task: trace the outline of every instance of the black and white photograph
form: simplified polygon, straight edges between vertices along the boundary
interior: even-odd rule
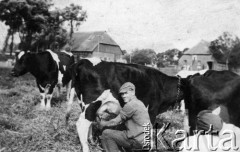
[[[0,0],[0,152],[148,152],[240,152],[240,4],[240,0],[90,0]]]

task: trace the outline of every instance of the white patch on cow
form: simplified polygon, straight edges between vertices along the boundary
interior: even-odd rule
[[[39,86],[44,92],[45,88],[40,85]]]
[[[92,58],[83,58],[89,60],[93,65],[94,66],[98,64],[102,61],[100,58],[94,57],[90,57]]]
[[[59,70],[59,65],[60,61],[57,54],[52,51],[49,49],[45,50],[48,51],[56,62],[58,67]]]
[[[212,114],[219,115],[220,115],[221,109],[220,105],[219,107],[218,107],[212,111]]]
[[[73,56],[74,55],[70,52],[66,52],[65,50],[61,50],[61,52],[68,54],[69,56]]]
[[[61,84],[62,82],[63,75],[60,71],[59,68],[60,58],[59,60],[58,55],[49,49],[45,50],[48,51],[51,55],[57,64],[58,68],[58,83]]]
[[[58,84],[62,84],[62,81],[63,75],[59,70],[58,75]]]
[[[102,105],[103,104],[106,102],[110,101],[114,102],[119,103],[119,102],[113,95],[110,90],[109,88],[108,90],[106,90],[98,97],[96,101],[100,101],[98,100],[102,101]]]
[[[18,54],[18,59],[22,59],[21,58],[25,53],[26,52],[22,51]]]
[[[77,130],[81,145],[82,145],[82,151],[85,152],[90,152],[90,150],[88,144],[88,136],[89,128],[92,122],[91,122],[85,118],[85,113],[86,109],[83,113],[81,113],[79,118],[76,124]],[[89,105],[88,103],[85,107],[85,110]]]
[[[64,71],[66,71],[66,66],[64,64],[63,67]]]

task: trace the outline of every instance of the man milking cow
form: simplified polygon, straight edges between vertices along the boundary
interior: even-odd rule
[[[127,82],[123,84],[119,90],[119,92],[125,103],[125,104],[118,114],[115,118],[108,121],[103,121],[105,120],[100,121],[100,128],[116,126],[122,123],[124,123],[126,127],[127,130],[119,131],[120,130],[107,129],[103,130],[101,137],[100,137],[102,145],[106,152],[117,152],[119,151],[119,147],[122,147],[126,149],[142,149],[143,145],[144,138],[144,134],[143,125],[146,124],[150,124],[151,126],[150,118],[148,113],[148,109],[145,106],[142,101],[138,100],[136,96],[135,95],[135,86],[131,82]]]

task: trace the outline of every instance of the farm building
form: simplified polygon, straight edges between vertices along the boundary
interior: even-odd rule
[[[104,31],[101,31],[97,32],[84,32],[74,33],[73,36],[72,41],[71,52],[74,54],[76,61],[82,58],[91,57],[97,57],[101,59],[106,61],[119,62],[124,62],[123,58],[122,60],[123,53],[119,45]]]
[[[14,63],[15,57],[14,52],[12,56],[8,53],[5,53],[5,55],[1,54],[0,55],[0,67],[12,67]]]
[[[207,69],[219,70],[223,70],[227,68],[225,64],[219,63],[212,55],[209,49],[209,47],[210,43],[206,41],[202,40],[196,45],[190,49],[185,52],[179,60],[179,66],[185,69],[186,70],[194,70],[192,71]]]

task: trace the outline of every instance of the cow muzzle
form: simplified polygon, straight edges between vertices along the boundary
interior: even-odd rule
[[[18,73],[14,70],[12,70],[10,74],[11,76],[18,77],[19,75],[20,74],[16,74]]]

